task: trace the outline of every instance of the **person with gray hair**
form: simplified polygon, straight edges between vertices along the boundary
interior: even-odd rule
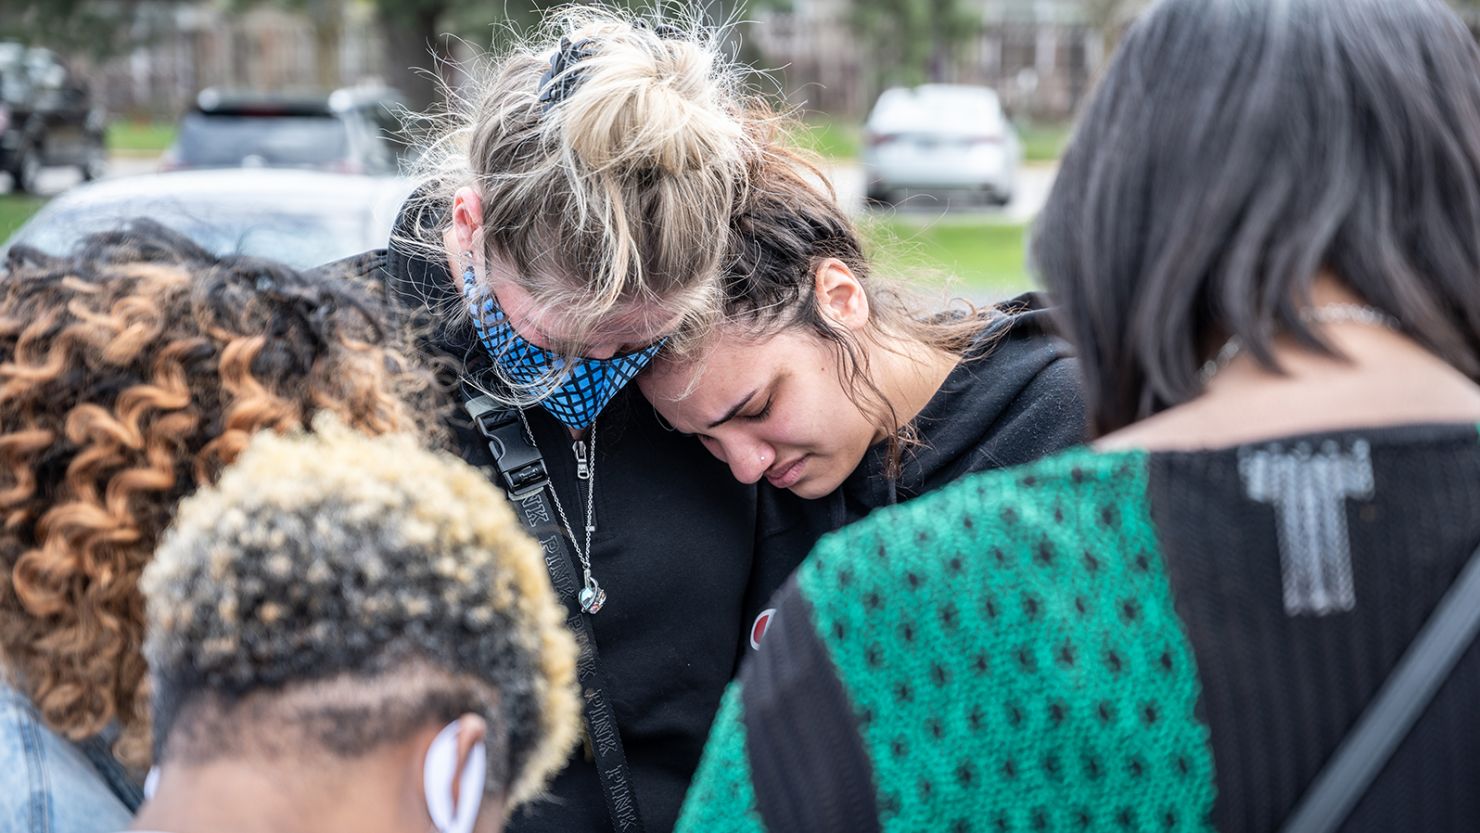
[[[366,440],[327,416],[314,423],[317,435],[259,435],[219,482],[187,499],[142,580],[149,618],[144,653],[152,673],[155,763],[135,828],[174,833],[258,831],[495,833],[508,810],[536,796],[563,762],[578,734],[575,647],[546,576],[537,544],[520,530],[510,508],[481,474],[456,459],[422,450],[408,434]]]
[[[812,831],[1187,831],[1315,833],[1480,831],[1480,431],[1480,45],[1444,0],[1158,0],[1131,26],[1079,121],[1033,235],[1032,254],[1075,349],[1095,441],[1026,466],[973,475],[824,537],[780,595],[764,648],[744,667],[725,701],[677,829],[686,833]]]

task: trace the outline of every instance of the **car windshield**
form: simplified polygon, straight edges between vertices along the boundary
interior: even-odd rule
[[[45,208],[12,239],[10,244],[23,243],[56,255],[64,254],[86,235],[116,228],[128,219],[146,217],[178,231],[217,255],[240,254],[268,257],[303,269],[352,255],[376,245],[365,214],[349,206],[333,211],[296,211],[286,206],[259,207],[175,200],[132,200],[125,202],[66,206],[55,203]]]
[[[972,89],[927,88],[923,89],[893,89],[882,94],[868,122],[869,129],[878,133],[911,133],[928,132],[952,135],[991,133],[1002,129],[1002,112],[990,90]]]
[[[179,161],[184,165],[236,167],[245,163],[272,166],[322,166],[338,161],[346,155],[348,138],[345,124],[333,116],[289,115],[278,116],[212,115],[189,113],[182,120],[178,142]]]

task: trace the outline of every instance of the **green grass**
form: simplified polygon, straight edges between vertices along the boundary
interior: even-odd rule
[[[862,131],[860,126],[847,120],[821,116],[816,116],[801,124],[790,136],[791,141],[798,147],[814,152],[828,160],[841,161],[855,160],[859,157]]]
[[[108,149],[112,152],[140,154],[154,154],[163,153],[175,139],[177,131],[174,123],[122,120],[113,122],[108,126],[106,138]]]
[[[1023,160],[1030,162],[1043,162],[1056,161],[1062,155],[1071,133],[1071,126],[1064,124],[1031,124],[1018,126],[1019,137],[1023,147]]]
[[[862,226],[871,256],[880,274],[899,277],[918,284],[937,285],[943,283],[977,297],[1004,297],[1033,288],[1025,257],[1027,226],[970,220],[933,219],[926,224],[892,218],[863,221]]]
[[[810,117],[791,134],[790,139],[797,146],[816,153],[829,160],[842,161],[855,161],[860,157],[862,126],[844,118],[817,114]],[[1016,126],[1023,146],[1023,159],[1028,162],[1049,162],[1057,160],[1062,154],[1071,133],[1071,126],[1067,124],[1043,123],[1029,123]]]
[[[46,200],[40,197],[9,194],[0,194],[0,242],[4,241],[42,206]]]

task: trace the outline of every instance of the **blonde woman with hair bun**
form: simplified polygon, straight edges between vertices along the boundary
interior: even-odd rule
[[[469,71],[469,84],[451,96],[450,114],[432,118],[419,166],[420,187],[404,208],[387,247],[352,260],[365,285],[381,286],[423,333],[424,352],[451,367],[467,405],[453,426],[463,456],[516,499],[519,516],[541,544],[570,627],[594,655],[581,663],[587,741],[552,780],[549,801],[532,803],[510,818],[512,831],[666,831],[671,829],[723,690],[746,652],[767,600],[798,559],[756,558],[755,488],[735,482],[698,444],[669,430],[630,382],[660,350],[683,352],[681,341],[707,332],[717,312],[731,216],[747,195],[749,179],[765,154],[766,111],[747,91],[744,72],[721,47],[720,33],[692,19],[654,21],[607,9],[576,7],[554,12],[535,36]]]

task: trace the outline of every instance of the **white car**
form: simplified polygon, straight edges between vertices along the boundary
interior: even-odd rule
[[[53,254],[64,254],[86,235],[115,228],[128,219],[148,218],[175,229],[216,254],[247,254],[271,258],[303,269],[386,245],[398,210],[413,188],[411,181],[401,178],[338,174],[298,170],[232,169],[176,172],[116,178],[75,187],[54,198],[12,235],[6,246],[22,243]]]
[[[982,195],[992,204],[1005,205],[1012,200],[1022,153],[1018,137],[1005,116],[996,93],[991,88],[959,85],[930,84],[911,88],[890,88],[880,95],[865,125],[864,174],[869,201],[889,205],[912,191],[939,192],[963,191]]]

